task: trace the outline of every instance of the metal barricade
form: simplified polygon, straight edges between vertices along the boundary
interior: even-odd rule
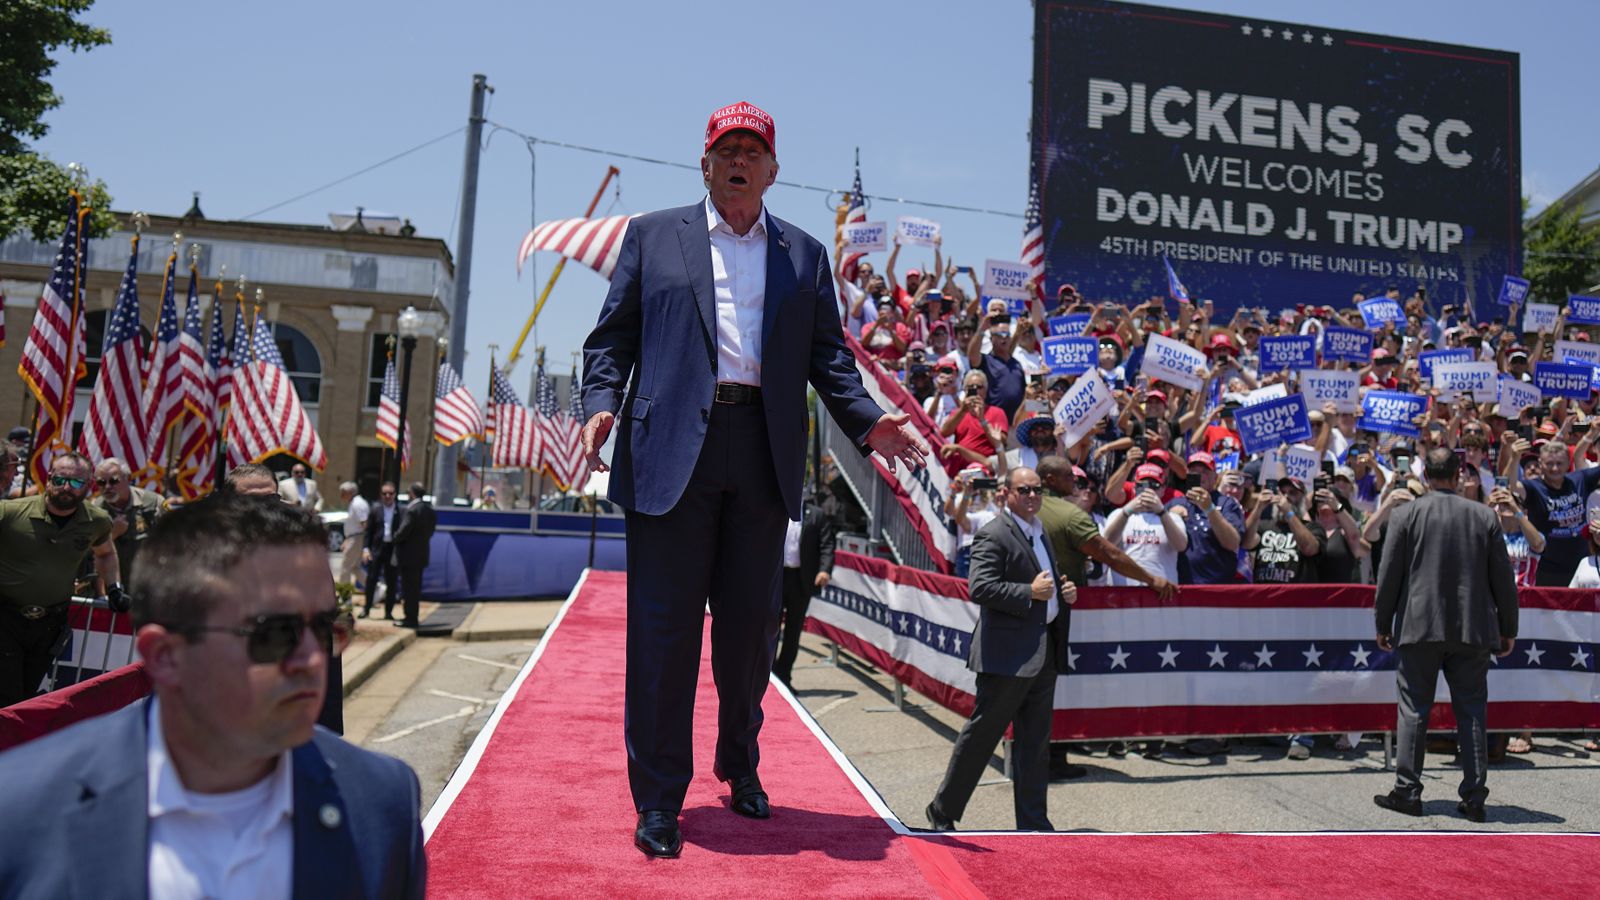
[[[133,662],[135,655],[131,615],[112,611],[103,597],[91,598],[73,596],[70,601],[68,620],[70,633],[52,666],[44,686],[47,691],[71,685]]]
[[[862,456],[854,446],[840,434],[831,417],[819,405],[816,420],[822,445],[832,456],[845,483],[869,516],[868,539],[886,543],[898,564],[929,571],[937,571],[922,537],[869,457]]]

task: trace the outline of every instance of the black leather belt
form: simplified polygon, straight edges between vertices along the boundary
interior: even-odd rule
[[[761,397],[761,387],[738,383],[717,383],[714,398],[715,403],[739,405],[758,403]]]

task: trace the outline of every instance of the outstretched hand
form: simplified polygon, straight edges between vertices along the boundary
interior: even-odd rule
[[[612,412],[602,411],[593,415],[582,429],[581,436],[582,447],[591,472],[608,472],[610,467],[600,457],[600,451],[610,433],[615,417]]]
[[[884,458],[891,472],[896,471],[897,460],[912,468],[919,468],[925,465],[925,458],[929,452],[909,426],[909,414],[882,414],[867,436],[867,445]]]

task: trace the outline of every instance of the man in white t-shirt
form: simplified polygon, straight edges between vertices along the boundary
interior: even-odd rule
[[[344,524],[341,565],[338,579],[340,583],[356,584],[361,562],[361,552],[366,524],[370,509],[368,502],[360,496],[355,482],[347,481],[340,485],[340,500],[346,506],[347,516]]]
[[[1178,557],[1187,549],[1188,539],[1184,519],[1179,507],[1165,508],[1159,498],[1165,482],[1165,470],[1160,466],[1146,462],[1135,471],[1135,497],[1109,515],[1104,526],[1104,534],[1108,541],[1121,547],[1131,558],[1148,572],[1156,573],[1175,584],[1178,579]],[[1114,573],[1110,582],[1114,585],[1130,585],[1136,583]]]

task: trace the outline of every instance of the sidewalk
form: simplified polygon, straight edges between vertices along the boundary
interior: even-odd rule
[[[496,601],[473,603],[461,624],[455,627],[449,639],[462,642],[473,642],[541,638],[564,601],[560,599],[521,601]],[[348,697],[387,663],[419,637],[415,631],[394,628],[389,622],[379,619],[358,619],[356,635],[342,656],[344,693]],[[430,617],[442,608],[456,605],[425,602],[420,606],[420,617],[425,625]]]

